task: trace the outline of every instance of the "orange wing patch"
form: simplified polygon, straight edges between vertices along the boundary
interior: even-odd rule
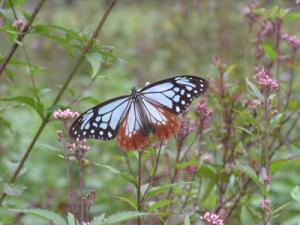
[[[179,127],[179,123],[177,117],[173,114],[166,110],[160,107],[157,107],[162,114],[163,114],[166,119],[165,123],[164,124],[160,124],[154,125],[154,135],[157,140],[162,141],[167,139],[174,135],[178,132]]]
[[[120,148],[120,149],[128,151],[132,150],[141,149],[145,147],[148,143],[149,141],[148,136],[144,136],[141,132],[140,130],[136,131],[131,137],[128,136],[125,131],[125,127],[127,122],[126,118],[126,116],[120,124],[120,126],[116,139],[117,139],[117,143]]]

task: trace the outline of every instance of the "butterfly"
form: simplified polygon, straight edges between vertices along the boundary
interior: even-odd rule
[[[208,82],[204,79],[199,77],[188,75],[182,75],[159,81],[151,84],[139,90],[133,87],[131,90],[131,94],[111,99],[88,110],[78,117],[71,126],[69,130],[70,136],[75,139],[87,139],[92,138],[96,139],[109,140],[116,138],[118,146],[124,150],[134,150],[144,148],[149,142],[149,137],[151,133],[154,135],[155,139],[161,141],[169,138],[177,133],[179,126],[177,115],[183,112],[191,103],[193,99],[205,93],[208,87]]]

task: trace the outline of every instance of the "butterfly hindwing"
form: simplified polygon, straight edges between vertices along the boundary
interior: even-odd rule
[[[113,139],[117,134],[120,123],[125,113],[128,109],[128,107],[131,101],[131,96],[120,96],[122,97],[115,98],[94,107],[90,109],[84,113],[78,118],[75,121],[72,125],[69,131],[71,137],[75,139],[86,139],[91,138],[107,140]]]
[[[120,124],[119,130],[117,136],[117,141],[118,145],[121,149],[128,150],[140,149],[147,145],[148,141],[148,136],[142,132],[143,123],[140,112],[138,108],[138,104],[134,101],[133,100],[130,104],[130,105],[128,110],[124,116]]]
[[[192,100],[201,95],[204,94],[208,86],[208,82],[204,79],[199,77],[187,75],[179,76],[163,80],[152,84],[144,88],[140,91],[141,95],[148,100],[160,105],[166,108],[176,115],[181,113],[191,104]]]

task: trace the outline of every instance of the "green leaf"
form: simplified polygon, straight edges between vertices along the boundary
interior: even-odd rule
[[[172,201],[167,199],[163,199],[163,200],[157,202],[151,205],[148,210],[150,212],[152,212],[159,208],[169,205]]]
[[[68,212],[67,221],[68,221],[68,225],[75,225],[80,223],[76,220],[76,218],[72,213]]]
[[[184,219],[184,225],[191,225],[189,217],[189,215],[186,215]]]
[[[3,98],[0,100],[5,101],[10,101],[22,103],[29,106],[35,110],[41,118],[43,118],[44,108],[43,104],[37,101],[33,98],[25,96],[15,96],[17,97],[7,98]]]
[[[137,207],[135,202],[134,201],[134,200],[124,197],[120,196],[117,196],[116,198],[121,200],[122,201],[126,202],[128,204],[135,210],[137,210]]]
[[[114,214],[108,217],[104,220],[104,224],[114,224],[118,223],[132,219],[142,216],[149,215],[149,213],[143,213],[136,211],[124,211],[126,212],[122,212]]]
[[[272,46],[266,43],[262,44],[262,47],[265,53],[271,60],[275,60],[277,56],[277,55],[276,51],[272,48]]]
[[[91,76],[93,78],[95,78],[99,73],[101,67],[102,61],[102,55],[100,53],[96,52],[92,52],[87,55],[87,60],[88,60],[90,64],[92,69]]]
[[[102,167],[109,170],[112,173],[118,175],[124,179],[124,180],[134,184],[135,185],[136,185],[136,181],[134,177],[131,175],[125,172],[122,172],[115,168],[108,165],[106,165],[98,163],[92,163],[97,166]]]
[[[9,122],[2,117],[0,117],[0,128],[1,126],[3,130],[3,127],[5,127],[9,129],[11,133],[12,132],[13,132],[12,128]]]
[[[9,196],[17,197],[21,195],[22,194],[24,189],[26,189],[26,187],[25,186],[15,185],[9,185],[8,183],[4,183],[3,188],[3,193],[4,193]]]
[[[42,209],[8,209],[11,211],[17,212],[21,212],[26,214],[30,214],[41,217],[42,218],[46,219],[52,222],[57,225],[67,225],[67,224],[63,217],[60,216],[60,215],[48,210]]]
[[[273,211],[272,212],[272,216],[278,216],[275,214],[278,214],[283,210],[292,204],[294,203],[292,202],[288,202],[280,206]]]
[[[289,159],[281,160],[272,161],[270,165],[270,174],[272,175],[281,170],[292,166],[296,166],[300,165],[300,157],[296,157],[298,158],[293,158]]]
[[[291,197],[295,200],[295,201],[300,202],[300,187],[299,186],[295,186],[290,192]]]
[[[263,189],[263,185],[259,179],[259,178],[253,168],[252,169],[249,165],[245,164],[242,164],[238,163],[234,168],[248,176],[262,191]]]
[[[104,220],[105,214],[104,213],[100,215],[101,216],[94,217],[90,224],[91,225],[102,225]]]
[[[146,195],[147,196],[144,196],[149,198],[154,196],[165,191],[165,190],[169,190],[167,189],[172,188],[178,186],[193,183],[191,182],[184,182],[182,183],[178,183],[168,184],[160,186],[150,188],[150,189]]]
[[[240,218],[240,220],[241,224],[246,225],[251,225],[256,224],[254,219],[251,213],[245,205],[243,205],[241,209]]]
[[[255,96],[262,101],[264,100],[264,98],[262,94],[258,88],[257,88],[255,84],[251,82],[247,77],[246,80],[248,86],[250,90],[248,90],[252,93],[251,94]]]
[[[286,16],[285,14],[284,20],[289,21],[299,21],[300,19],[300,13],[298,12],[292,12],[288,13]]]

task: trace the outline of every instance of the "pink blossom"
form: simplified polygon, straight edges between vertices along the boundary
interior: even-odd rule
[[[90,222],[86,221],[88,222],[84,222],[84,221],[80,224],[83,225],[90,225]]]
[[[197,166],[193,165],[191,165],[186,167],[185,166],[185,171],[190,174],[194,174],[197,173],[198,169]]]
[[[58,120],[62,120],[75,119],[79,116],[79,113],[77,112],[73,112],[69,110],[71,109],[67,109],[63,111],[59,109],[60,110],[55,111],[53,114],[53,118]]]
[[[78,147],[81,154],[84,155],[90,148],[86,143],[86,139],[82,139],[84,140],[76,140],[76,144]]]
[[[62,140],[63,136],[63,131],[61,130],[57,130],[56,132],[57,136],[57,140],[60,141]]]
[[[263,178],[262,178],[265,185],[269,184],[269,183],[271,179],[269,176],[265,175],[264,174]]]
[[[260,69],[254,74],[253,79],[257,81],[261,86],[266,88],[277,89],[279,86],[278,82],[271,79],[271,75],[270,72],[266,72],[264,69]]]
[[[204,161],[202,162],[209,164],[213,162],[213,156],[211,154],[207,153],[206,153],[200,158]]]
[[[67,149],[72,152],[73,151],[76,149],[76,144],[74,143],[67,143]]]
[[[287,42],[292,48],[295,52],[300,46],[300,39],[295,36],[290,36],[286,33],[282,35],[281,38]],[[299,1],[300,3],[300,0]]]
[[[260,203],[260,207],[261,207],[263,211],[270,212],[271,208],[270,210],[271,202],[271,200],[267,199],[263,199]]]
[[[296,0],[296,2],[295,2],[298,9],[300,9],[300,0]]]
[[[261,25],[260,30],[258,34],[258,40],[262,40],[263,39],[267,36],[275,31],[275,29],[274,25],[271,21],[267,20],[265,20],[261,22]]]
[[[206,222],[207,225],[224,225],[224,223],[223,218],[222,220],[218,214],[216,214],[208,212],[206,212],[203,217],[202,215],[201,218],[204,222]]]
[[[19,31],[20,31],[24,28],[25,24],[25,23],[24,19],[17,19],[13,21],[12,26],[14,27]]]
[[[247,19],[248,19],[250,23],[252,23],[258,18],[258,14],[256,13],[255,12],[256,8],[257,10],[258,5],[257,1],[251,1],[247,6],[242,9],[242,12]]]
[[[178,137],[181,139],[183,139],[191,133],[195,131],[196,129],[195,122],[191,121],[190,118],[189,118],[185,115],[183,115],[182,118],[181,122],[179,126],[178,133]]]
[[[261,104],[261,101],[258,99],[251,99],[247,101],[245,105],[247,108],[252,109],[253,109],[253,110],[258,108]]]

